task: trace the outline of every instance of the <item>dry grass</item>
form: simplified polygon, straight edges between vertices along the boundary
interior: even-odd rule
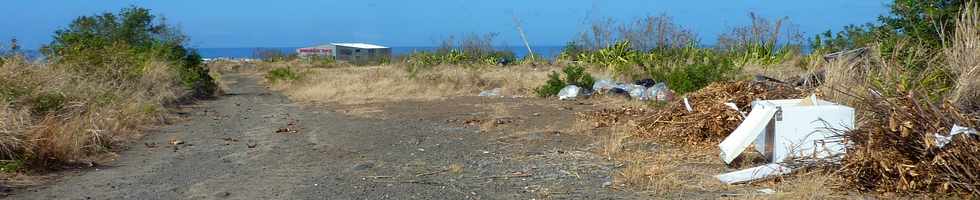
[[[852,94],[866,94],[868,89],[854,86],[863,86],[868,84],[867,76],[870,71],[868,63],[869,61],[867,57],[862,57],[855,60],[849,59],[837,59],[824,65],[826,75],[823,83],[818,89],[823,98],[846,105],[854,105],[858,100]],[[840,91],[846,91],[844,94]]]
[[[844,132],[846,139],[851,142],[841,166],[835,166],[847,188],[870,192],[910,194],[926,193],[950,195],[954,194],[980,196],[980,177],[976,174],[980,161],[977,137],[957,137],[944,147],[938,147],[935,134],[948,134],[952,125],[976,127],[980,124],[980,117],[977,112],[978,66],[980,51],[977,26],[980,22],[976,5],[967,6],[957,24],[956,34],[949,46],[943,48],[939,59],[924,53],[927,49],[901,43],[893,51],[904,53],[884,56],[873,47],[869,56],[853,63],[830,63],[824,92],[834,99],[859,109],[857,129]],[[922,64],[916,69],[909,69],[908,63]]]
[[[454,174],[461,174],[464,170],[464,166],[461,164],[457,163],[453,163],[448,166],[447,169],[448,172]]]
[[[349,67],[325,69],[315,68],[309,69],[308,73],[302,80],[279,84],[276,84],[274,88],[281,90],[290,97],[302,101],[328,102],[344,104],[356,104],[378,102],[416,100],[432,100],[460,96],[475,96],[481,91],[500,87],[504,96],[532,96],[533,89],[545,82],[548,69],[515,66],[503,68],[501,67],[467,68],[448,66],[438,67],[418,74],[412,79],[407,71],[397,66],[374,66],[372,67]],[[295,68],[302,70],[308,70],[303,68]]]
[[[980,10],[977,3],[970,3],[963,11],[960,17],[957,21],[955,34],[950,47],[945,48],[946,65],[952,72],[958,76],[958,80],[952,93],[951,98],[953,102],[961,105],[967,108],[976,108],[980,109]]]
[[[614,176],[614,185],[623,189],[634,190],[657,197],[675,198],[695,196],[703,197],[710,194],[701,193],[718,193],[733,190],[732,186],[725,185],[714,179],[713,175],[724,172],[724,165],[717,161],[715,153],[710,151],[685,149],[674,146],[667,146],[655,152],[643,150],[623,152],[617,153],[613,160],[622,163],[622,167]]]
[[[794,176],[785,178],[778,184],[771,185],[771,188],[778,192],[771,197],[778,199],[841,199],[843,198],[842,194],[834,190],[832,186],[836,183],[840,181],[839,178],[831,174],[824,172],[805,172]],[[766,198],[771,196],[762,196]]]
[[[609,134],[604,136],[600,137],[601,143],[601,154],[605,155],[607,159],[612,160],[615,155],[619,153],[623,148],[625,138],[626,140],[629,136],[633,126],[624,123],[619,125],[613,126]]]
[[[480,123],[480,128],[481,132],[488,132],[496,128],[501,125],[508,123],[508,121],[513,120],[512,110],[513,108],[504,103],[495,103],[495,104],[488,105],[492,108],[489,114],[489,118]]]
[[[164,105],[174,101],[185,93],[167,64],[157,62],[147,63],[140,79],[125,80],[85,75],[69,72],[55,65],[43,63],[29,63],[23,60],[17,60],[0,66],[0,76],[2,85],[0,98],[0,158],[12,160],[22,160],[33,166],[49,166],[53,164],[83,162],[95,153],[106,152],[114,142],[138,136],[140,126],[163,120]],[[45,97],[54,97],[58,101],[44,101]],[[45,111],[37,110],[46,107]]]
[[[0,157],[13,158],[17,155],[19,151],[25,148],[25,142],[23,137],[19,137],[19,133],[20,133],[27,129],[29,125],[30,115],[26,110],[12,108],[11,103],[5,101],[7,100],[0,99]]]
[[[796,77],[800,76],[810,71],[802,67],[797,66],[801,59],[805,59],[802,57],[798,57],[793,57],[794,60],[791,60],[776,64],[772,65],[747,64],[742,67],[742,74],[749,76],[753,76],[758,74],[763,75],[781,80],[787,80]]]

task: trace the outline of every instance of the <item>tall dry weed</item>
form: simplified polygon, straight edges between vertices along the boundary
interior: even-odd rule
[[[108,151],[115,142],[123,139],[135,137],[140,127],[163,119],[165,105],[175,101],[181,96],[190,95],[177,80],[174,68],[165,62],[147,62],[142,66],[139,78],[114,77],[96,74],[86,74],[74,73],[67,67],[56,64],[29,61],[21,59],[13,59],[13,62],[7,62],[0,66],[0,127],[0,160],[16,160],[40,167],[84,161],[90,154]]]
[[[847,105],[854,105],[858,99],[853,95],[858,95],[867,94],[868,77],[871,72],[870,58],[862,56],[853,58],[836,59],[825,64],[823,68],[825,73],[823,82],[821,85],[820,92],[824,98]]]
[[[475,96],[482,90],[501,88],[504,96],[528,96],[533,95],[533,89],[545,80],[548,71],[543,69],[518,66],[502,68],[478,68],[474,69],[448,66],[441,66],[420,72],[413,78],[402,68],[395,66],[374,66],[372,67],[351,67],[324,69],[309,69],[310,73],[304,80],[278,84],[274,87],[282,90],[289,96],[302,101],[311,101],[332,102],[344,104],[355,104],[373,102],[412,100],[428,100],[462,96]]]
[[[13,108],[11,104],[0,98],[0,157],[7,158],[16,158],[17,153],[23,149],[25,145],[25,142],[21,134],[26,129],[27,129],[30,122],[30,118],[29,114],[26,110]]]
[[[967,108],[980,108],[980,8],[977,3],[972,3],[965,7],[956,23],[956,28],[950,46],[945,49],[946,65],[958,78],[951,96],[951,100],[955,103]]]

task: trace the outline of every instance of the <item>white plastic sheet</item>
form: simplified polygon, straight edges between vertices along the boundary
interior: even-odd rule
[[[613,89],[617,85],[613,82],[614,81],[604,79],[596,81],[592,87],[592,90],[597,92],[602,91]]]
[[[574,100],[579,96],[583,93],[582,92],[581,88],[575,85],[569,85],[560,90],[558,95],[560,100]]]
[[[728,173],[717,175],[714,177],[722,182],[728,184],[732,184],[743,183],[774,176],[784,175],[792,172],[792,169],[778,164],[768,164],[766,165],[750,168]]]

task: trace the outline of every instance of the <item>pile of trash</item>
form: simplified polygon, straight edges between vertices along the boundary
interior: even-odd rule
[[[673,100],[674,92],[669,89],[665,82],[657,82],[652,79],[646,79],[638,80],[631,84],[621,83],[617,83],[606,79],[595,81],[591,88],[584,88],[574,85],[569,85],[560,90],[558,96],[560,100],[574,100],[580,97],[587,97],[594,94],[621,95],[634,99],[642,101],[656,100],[657,101],[668,101]]]
[[[776,99],[795,98],[803,96],[803,92],[797,90],[790,86],[753,81],[730,81],[713,83],[706,87],[694,92],[687,94],[686,98],[678,99],[657,113],[646,117],[638,123],[641,134],[645,136],[664,139],[682,144],[691,144],[695,146],[710,147],[723,139],[737,127],[743,120],[743,115],[749,111],[751,101],[759,99]]]
[[[659,83],[652,79],[644,79],[635,81],[634,84],[618,83],[608,80],[600,80],[596,81],[591,90],[599,93],[612,94],[616,94],[630,97],[631,98],[643,101],[653,100],[660,101],[671,101],[674,96],[674,92],[668,88],[665,82],[659,82]]]
[[[840,173],[846,184],[867,191],[910,193],[921,192],[953,192],[980,196],[980,139],[976,128],[980,123],[980,116],[961,113],[958,109],[950,105],[935,106],[917,102],[912,94],[900,97],[871,99],[862,102],[868,105],[859,105],[864,114],[862,123],[857,129],[845,133],[845,137],[850,143],[847,149],[848,155],[841,161]]]
[[[835,174],[841,176],[844,185],[865,191],[911,193],[928,192],[955,193],[980,197],[980,115],[959,109],[952,105],[936,106],[922,103],[911,93],[902,96],[886,98],[879,93],[861,101],[854,108],[818,99],[787,84],[774,83],[766,81],[734,81],[730,82],[717,82],[681,98],[672,100],[664,108],[650,109],[628,107],[601,110],[582,114],[583,118],[595,122],[595,127],[605,127],[631,120],[635,121],[637,131],[641,136],[684,145],[693,148],[718,148],[722,160],[729,164],[744,151],[754,146],[769,163],[759,166],[717,175],[717,179],[724,183],[733,184],[762,180],[768,177],[788,174],[800,168],[823,167],[835,170]],[[629,92],[628,88],[617,88],[618,84],[603,83],[597,90],[606,88],[613,93]]]

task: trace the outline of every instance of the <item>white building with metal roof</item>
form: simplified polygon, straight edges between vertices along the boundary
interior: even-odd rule
[[[379,45],[363,43],[331,43],[329,44],[300,48],[296,50],[297,54],[302,57],[325,56],[329,56],[337,60],[346,61],[354,63],[360,63],[385,62],[391,59],[391,48]]]

